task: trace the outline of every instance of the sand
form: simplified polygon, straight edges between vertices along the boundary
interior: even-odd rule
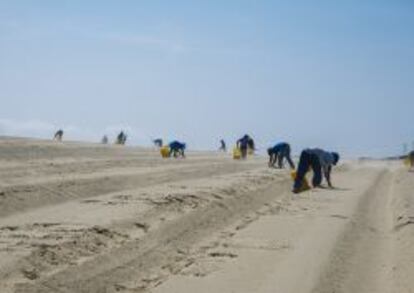
[[[282,292],[414,292],[414,252],[414,173],[410,173],[398,162],[364,161],[347,161],[335,169],[333,179],[336,189],[319,189],[294,195],[290,192],[291,182],[288,170],[267,169],[266,158],[251,157],[246,161],[234,161],[229,154],[209,152],[189,152],[187,159],[161,159],[156,149],[150,149],[77,143],[62,143],[23,139],[2,138],[0,144],[0,292],[169,292]]]

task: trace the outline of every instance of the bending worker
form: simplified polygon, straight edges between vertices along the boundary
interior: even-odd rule
[[[284,142],[280,143],[279,143],[272,147],[267,150],[268,151],[269,159],[269,167],[275,167],[276,162],[278,162],[278,166],[279,168],[283,168],[283,160],[285,159],[287,160],[289,164],[291,169],[295,169],[295,166],[291,158],[291,149],[289,144]]]
[[[179,155],[180,156],[184,158],[185,158],[185,153],[186,145],[187,144],[176,141],[174,141],[169,144],[170,151],[169,156],[173,155],[176,159]]]
[[[293,192],[296,193],[300,192],[304,179],[306,174],[311,167],[314,173],[312,183],[313,187],[321,187],[322,179],[322,172],[330,188],[333,188],[331,181],[331,175],[332,167],[338,163],[340,157],[338,153],[332,152],[328,152],[321,149],[316,148],[314,149],[307,149],[303,150],[300,156],[296,178],[294,183]]]
[[[240,150],[241,152],[241,156],[244,160],[247,156],[247,153],[249,148],[253,150],[255,150],[255,145],[254,141],[248,134],[245,135],[237,141],[237,146]]]
[[[163,145],[163,140],[159,138],[158,139],[154,139],[153,142],[155,146],[161,148]]]
[[[55,133],[54,138],[55,140],[62,141],[63,135],[64,133],[62,129],[60,129]]]

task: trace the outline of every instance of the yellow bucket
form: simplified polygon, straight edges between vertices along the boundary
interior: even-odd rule
[[[233,150],[233,159],[237,159],[235,160],[241,159],[241,152],[239,148],[238,147],[234,147]]]
[[[161,147],[160,151],[161,155],[163,158],[167,158],[169,157],[170,149],[168,146],[164,146],[162,147]]]
[[[305,191],[311,189],[311,188],[307,179],[306,176],[305,176],[300,189],[300,192]],[[294,182],[295,180],[297,175],[297,171],[295,170],[294,169],[291,173],[291,178],[292,178]]]

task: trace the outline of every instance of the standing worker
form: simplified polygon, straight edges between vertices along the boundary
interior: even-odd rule
[[[225,141],[222,139],[220,141],[220,146],[219,151],[227,152],[225,151],[227,150]]]
[[[321,187],[322,177],[322,172],[330,188],[333,188],[331,181],[331,175],[332,167],[338,163],[340,157],[338,153],[332,152],[328,152],[321,149],[316,148],[314,149],[306,149],[302,151],[299,162],[296,176],[293,188],[293,192],[296,193],[300,192],[306,174],[311,167],[314,173],[312,183],[313,187]]]
[[[127,135],[122,131],[118,134],[116,144],[125,145],[127,139]]]
[[[284,142],[280,143],[279,143],[272,147],[267,150],[268,151],[269,159],[269,167],[275,167],[276,162],[278,162],[278,166],[280,169],[283,168],[283,160],[285,159],[287,160],[289,164],[291,169],[295,169],[295,166],[291,158],[291,148],[289,144]]]

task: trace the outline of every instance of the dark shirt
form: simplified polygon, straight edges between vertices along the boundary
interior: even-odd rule
[[[179,141],[174,141],[169,144],[170,149],[175,150],[181,149],[185,149],[186,148],[186,144],[185,143],[177,142]]]

